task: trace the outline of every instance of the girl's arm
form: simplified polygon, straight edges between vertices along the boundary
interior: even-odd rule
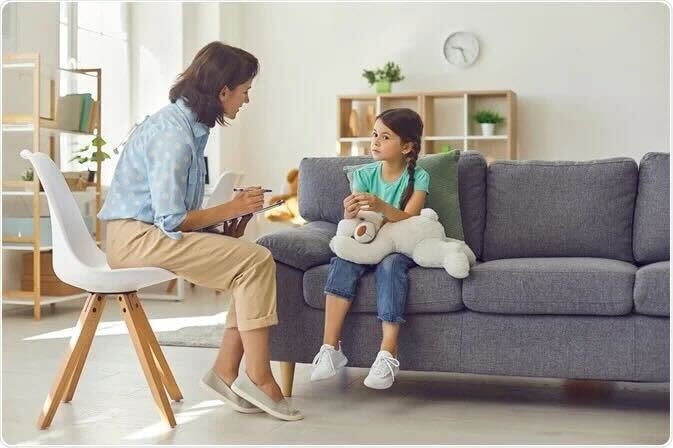
[[[400,221],[418,215],[423,207],[427,193],[425,191],[417,190],[412,194],[403,211],[392,205],[387,203],[376,196],[369,193],[354,193],[359,205],[365,210],[369,210],[383,213],[385,218],[384,222],[393,222]]]
[[[401,221],[410,217],[419,215],[421,210],[424,206],[425,198],[427,194],[425,191],[417,190],[411,195],[403,211],[387,203],[383,202],[384,206],[382,211],[387,222],[394,222]]]

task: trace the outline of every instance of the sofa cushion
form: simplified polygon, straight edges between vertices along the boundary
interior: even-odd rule
[[[314,221],[299,227],[293,228],[265,235],[258,239],[257,243],[269,249],[273,255],[274,259],[290,266],[303,270],[329,262],[334,255],[329,247],[329,242],[336,233],[336,224],[322,221]]]
[[[670,316],[670,261],[664,261],[651,264],[640,268],[636,273],[634,291],[634,308],[637,313],[642,314],[656,316]]]
[[[406,314],[442,312],[453,312],[464,308],[461,299],[461,282],[448,275],[444,269],[413,267],[408,272],[409,284],[407,302],[405,310]],[[303,283],[304,299],[309,306],[318,309],[325,309],[325,296],[324,289],[329,269],[329,264],[314,267],[305,272]],[[376,288],[373,269],[362,277],[358,286],[356,297],[350,309],[351,312],[368,313],[376,313],[377,309]]]
[[[520,258],[490,261],[476,265],[472,268],[469,276],[463,280],[463,302],[468,309],[479,312],[513,314],[574,314],[597,315],[621,315],[629,313],[632,307],[633,284],[637,268],[629,263],[615,260],[591,258]]]
[[[493,162],[488,169],[487,186],[487,214],[484,241],[484,260],[524,257],[594,257],[633,261],[632,244],[633,216],[638,177],[637,165],[634,160],[627,158],[609,159],[579,162],[509,161]]]
[[[633,242],[633,251],[636,261],[641,264],[647,264],[670,259],[669,237],[670,219],[669,205],[670,201],[670,168],[669,164],[670,158],[670,153],[646,153],[640,161],[639,172],[638,191],[635,208]]]
[[[348,180],[343,170],[344,166],[364,164],[372,161],[371,157],[313,157],[301,159],[299,170],[298,192],[299,210],[301,216],[308,221],[325,221],[337,224],[343,217],[343,199],[351,193]]]
[[[482,154],[477,151],[468,150],[462,152],[459,161],[459,197],[464,240],[473,251],[478,259],[483,259],[483,239],[486,222],[486,185],[487,163]]]
[[[305,158],[300,162],[299,189],[299,207],[301,216],[308,221],[325,221],[336,223],[343,218],[343,199],[351,193],[348,180],[343,167],[368,163],[373,160],[369,157],[321,157],[319,158]],[[464,239],[478,258],[482,258],[483,235],[486,219],[486,161],[478,151],[462,151],[458,163],[458,177],[460,210]],[[431,177],[430,182],[432,186],[433,179]]]
[[[460,210],[458,174],[458,168],[461,150],[454,150],[447,153],[431,154],[418,158],[417,165],[426,170],[430,176],[429,193],[426,199],[425,206],[434,210],[438,214],[440,223],[444,226],[446,236],[456,239],[464,240]]]

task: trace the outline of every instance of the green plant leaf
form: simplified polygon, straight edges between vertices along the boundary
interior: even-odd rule
[[[97,146],[101,146],[101,147],[107,143],[102,137],[96,136],[92,141],[92,145]]]
[[[476,112],[473,116],[474,120],[479,123],[490,123],[497,124],[503,122],[505,119],[496,112],[488,110],[482,110]]]
[[[101,153],[95,152],[91,155],[90,159],[92,162],[96,162],[100,159],[101,163],[102,162],[107,159],[110,159],[110,155],[107,153],[103,151],[99,152]]]
[[[90,147],[91,146],[87,145],[85,146],[74,151],[73,150],[73,154],[89,151]]]

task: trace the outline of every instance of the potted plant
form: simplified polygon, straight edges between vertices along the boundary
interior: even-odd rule
[[[100,159],[101,164],[105,160],[110,158],[109,154],[102,150],[98,153],[98,147],[102,148],[106,144],[105,140],[98,136],[93,139],[91,143],[73,152],[75,154],[69,161],[76,161],[83,165],[93,163],[95,167],[95,163]],[[96,167],[93,171],[87,165],[88,173],[88,181],[92,183],[95,179]]]
[[[495,125],[501,123],[505,119],[496,112],[487,110],[482,110],[474,113],[473,119],[477,122],[481,124],[482,132],[482,136],[492,136],[494,133]]]
[[[362,75],[368,82],[370,86],[375,84],[376,88],[376,93],[390,93],[392,83],[401,81],[405,79],[401,74],[401,68],[395,62],[387,62],[383,68],[378,68],[374,70],[364,70]]]
[[[21,176],[21,179],[26,182],[32,182],[34,179],[34,171],[32,167],[30,167],[23,172]],[[28,191],[33,191],[34,186],[25,186],[25,190]],[[40,191],[44,191],[41,182],[40,183],[39,187]]]

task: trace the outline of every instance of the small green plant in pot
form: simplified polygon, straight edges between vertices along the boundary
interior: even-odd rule
[[[374,70],[364,70],[362,76],[367,80],[370,85],[376,85],[376,93],[391,93],[391,83],[398,82],[404,80],[405,78],[401,73],[401,68],[395,62],[387,62],[383,68],[378,68]]]
[[[97,170],[97,163],[100,159],[101,163],[111,158],[109,154],[102,150],[98,153],[98,147],[102,148],[107,142],[101,137],[95,137],[91,143],[73,152],[74,156],[69,161],[76,161],[82,165],[87,165],[88,171],[88,181],[92,183],[95,179],[95,174]]]
[[[481,124],[482,131],[482,135],[486,136],[490,136],[494,135],[495,125],[504,122],[504,118],[496,112],[487,110],[482,110],[477,112],[473,115],[473,119],[477,122]]]
[[[21,174],[21,177],[22,181],[28,182],[32,182],[34,179],[34,171],[32,167],[31,167],[27,169]],[[34,186],[25,186],[25,190],[28,191],[33,191]],[[40,183],[40,191],[44,191],[41,182]]]

